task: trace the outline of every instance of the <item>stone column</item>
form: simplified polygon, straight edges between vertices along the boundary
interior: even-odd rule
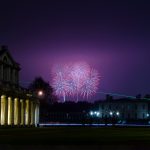
[[[35,126],[37,127],[39,123],[39,104],[36,103],[35,106]]]
[[[1,124],[1,94],[0,96],[0,126]]]
[[[29,109],[30,105],[29,99],[28,98],[25,102],[25,125],[29,125],[30,121],[30,107]]]
[[[30,109],[31,107],[30,115],[31,119],[30,124],[33,125],[34,121],[34,104],[32,100],[31,102]]]
[[[21,109],[20,114],[21,112],[21,117],[20,124],[23,125],[25,124],[25,113],[24,104],[24,100],[22,99],[20,100],[20,104],[21,108],[20,106]]]
[[[8,125],[12,125],[13,123],[12,121],[13,117],[13,105],[12,98],[10,97],[8,97],[8,123],[7,121]]]
[[[12,125],[14,125],[14,99],[12,99]]]
[[[20,99],[16,98],[14,100],[14,125],[19,125],[19,100]]]
[[[33,102],[33,124],[35,127],[35,112],[36,104],[37,103]]]
[[[1,125],[6,125],[7,119],[7,102],[6,97],[7,96],[3,95],[1,97]]]

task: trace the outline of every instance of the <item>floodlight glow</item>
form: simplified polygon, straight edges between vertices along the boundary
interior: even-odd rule
[[[111,111],[110,113],[111,117],[113,114]]]
[[[98,111],[96,115],[99,116],[100,114]]]
[[[93,112],[91,110],[90,115],[93,115]]]
[[[149,117],[149,116],[148,112],[146,116]]]
[[[118,112],[116,112],[116,115],[119,116],[121,114]]]

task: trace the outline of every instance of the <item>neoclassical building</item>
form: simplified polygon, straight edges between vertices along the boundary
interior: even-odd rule
[[[35,96],[27,90],[19,86],[19,77],[20,65],[17,63],[15,61],[10,54],[5,46],[0,47],[0,125],[3,126],[8,126],[6,125],[13,126],[38,126],[39,122],[39,102]]]
[[[109,118],[116,117],[122,120],[136,120],[140,119],[142,120],[146,119],[150,119],[150,102],[148,100],[144,99],[128,99],[124,98],[124,99],[113,100],[108,100],[99,102],[99,117],[101,118],[105,118],[105,117]]]

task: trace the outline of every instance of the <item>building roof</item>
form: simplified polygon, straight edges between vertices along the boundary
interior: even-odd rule
[[[0,49],[0,55],[2,55],[7,51],[5,49]]]
[[[150,103],[150,99],[131,99],[123,98],[121,99],[116,99],[101,101],[98,102],[102,103],[138,103],[136,102],[140,103],[147,102],[145,103]]]
[[[6,52],[9,58],[14,64],[16,67],[20,69],[19,65],[20,67],[20,64],[15,61],[12,57],[8,50],[7,46],[2,45],[0,48],[0,56],[4,55]]]

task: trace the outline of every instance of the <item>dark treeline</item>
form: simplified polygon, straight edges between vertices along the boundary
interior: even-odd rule
[[[49,112],[81,112],[86,111],[86,112],[90,110],[93,105],[91,103],[85,102],[77,102],[79,103],[72,102],[68,102],[70,101],[63,103],[56,103],[49,105]]]
[[[69,102],[62,103],[58,103],[56,102],[52,104],[49,104],[49,105],[41,103],[40,110],[40,121],[43,122],[58,122],[78,123],[89,122],[90,120],[89,115],[88,115],[91,110],[92,109],[98,110],[98,104],[96,107],[96,104],[89,103],[85,101],[84,102],[80,102],[74,103],[76,102],[67,101]]]

